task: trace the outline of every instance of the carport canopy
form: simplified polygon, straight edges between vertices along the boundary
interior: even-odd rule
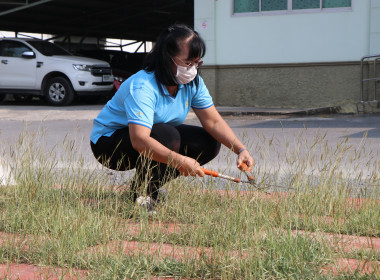
[[[155,41],[157,37],[165,28],[174,23],[185,23],[192,27],[194,20],[194,0],[0,0],[0,30],[9,31],[48,34],[52,34],[56,37],[77,36],[84,38],[89,37],[126,39],[140,41]]]

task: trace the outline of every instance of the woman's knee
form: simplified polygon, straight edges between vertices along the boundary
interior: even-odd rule
[[[216,140],[210,135],[209,136],[208,146],[207,148],[204,155],[205,157],[204,161],[208,162],[215,158],[219,153],[221,148],[221,143]]]
[[[157,124],[153,125],[151,132],[151,137],[158,141],[159,142],[163,145],[171,150],[178,152],[180,148],[181,140],[181,136],[177,129],[174,127],[170,125],[161,123],[162,124]]]
[[[200,151],[199,161],[202,165],[207,163],[214,159],[219,153],[221,148],[221,143],[219,142],[209,134],[206,130],[202,129],[198,135],[199,136],[199,140],[197,140],[201,143],[198,143]]]
[[[91,144],[91,148],[94,156],[97,160],[101,164],[109,169],[121,171],[133,169],[139,156],[138,152],[133,149],[131,144],[121,138],[118,143],[109,137],[102,136],[95,145],[92,141]]]
[[[202,127],[187,125],[182,125],[177,128],[181,134],[182,139],[181,152],[182,153],[198,160],[200,164],[204,164],[210,161],[216,157],[220,153],[221,144],[214,138]]]

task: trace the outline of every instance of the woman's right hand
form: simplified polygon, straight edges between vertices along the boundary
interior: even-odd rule
[[[182,176],[194,176],[198,175],[198,176],[202,177],[205,175],[201,168],[200,164],[195,159],[188,157],[184,156],[181,161],[178,162],[176,167]]]

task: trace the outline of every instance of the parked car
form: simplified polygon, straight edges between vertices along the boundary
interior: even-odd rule
[[[142,69],[143,61],[147,53],[131,53],[123,51],[112,50],[96,49],[90,50],[81,50],[74,52],[79,55],[103,60],[108,62],[111,66],[115,81],[114,82],[114,87],[115,91],[119,88],[122,82],[127,79],[132,75]]]
[[[61,106],[70,104],[76,95],[94,98],[110,94],[114,85],[114,79],[110,65],[105,61],[84,57],[74,56],[62,48],[55,44],[46,41],[35,39],[5,38],[0,38],[0,95],[2,99],[8,93],[13,94],[15,98],[35,96],[43,96],[48,103],[55,106]]]

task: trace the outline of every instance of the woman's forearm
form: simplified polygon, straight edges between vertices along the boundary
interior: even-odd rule
[[[208,126],[204,128],[218,141],[234,152],[236,154],[238,154],[241,149],[245,149],[246,147],[238,138],[228,124],[221,118],[219,119]]]

